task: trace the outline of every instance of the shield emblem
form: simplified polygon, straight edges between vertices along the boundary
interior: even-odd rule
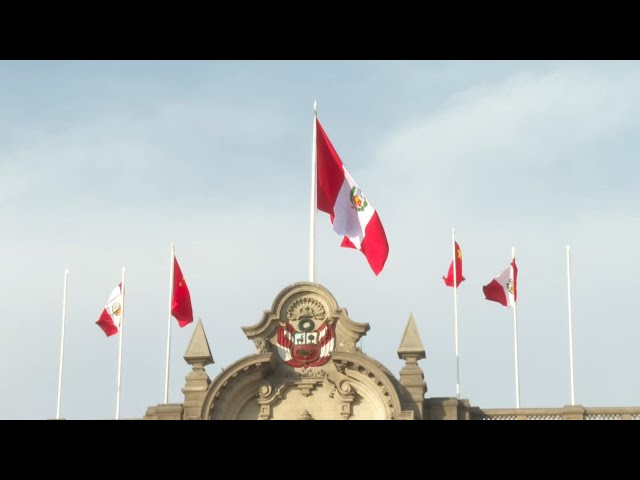
[[[329,359],[335,344],[334,333],[334,326],[325,322],[316,330],[312,330],[313,324],[305,323],[301,323],[301,327],[308,331],[297,331],[290,323],[278,326],[277,339],[277,345],[280,356],[286,363],[294,367],[311,366],[319,366],[325,364]]]
[[[320,350],[318,343],[318,335],[314,332],[309,332],[307,333],[298,333],[294,335],[294,343],[292,351],[292,355],[294,359],[305,364],[313,362],[319,358]]]

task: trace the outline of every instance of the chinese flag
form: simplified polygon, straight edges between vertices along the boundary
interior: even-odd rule
[[[455,242],[455,258],[456,278],[457,288],[461,282],[465,280],[462,274],[462,254],[459,246],[457,242]],[[446,277],[443,277],[444,281],[447,286],[453,287],[454,279],[453,270],[454,264],[453,260],[452,260]]]
[[[174,267],[173,290],[171,314],[177,319],[180,327],[183,327],[193,321],[193,314],[189,290],[176,258],[174,257]]]

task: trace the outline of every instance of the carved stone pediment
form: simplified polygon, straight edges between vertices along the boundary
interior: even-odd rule
[[[281,406],[286,400],[287,394],[296,393],[305,399],[317,393],[325,398],[324,407],[333,407],[335,418],[349,419],[352,415],[352,405],[357,396],[357,390],[347,378],[341,375],[337,378],[332,379],[332,375],[322,369],[311,375],[288,375],[281,379],[279,384],[275,386],[268,381],[263,382],[258,389],[258,402],[260,406],[259,419],[264,420],[272,419],[273,409]],[[304,413],[299,419],[314,419],[306,408],[297,405],[292,408],[285,406],[290,416],[295,417],[294,412],[301,408]]]
[[[255,344],[256,353],[240,359],[225,369],[210,383],[201,405],[200,418],[219,419],[284,419],[288,420],[357,419],[384,419],[413,418],[413,413],[405,408],[400,393],[403,388],[384,366],[361,352],[356,346],[361,337],[369,331],[369,324],[355,322],[350,319],[346,309],[340,308],[332,294],[318,283],[301,282],[290,285],[277,295],[270,310],[265,311],[257,324],[242,328],[248,338]]]
[[[248,339],[254,341],[257,355],[271,351],[278,352],[280,360],[295,368],[320,367],[328,362],[331,352],[338,351],[356,353],[357,343],[370,328],[368,323],[356,323],[349,318],[346,309],[340,308],[332,294],[321,285],[309,282],[299,282],[286,287],[275,299],[270,310],[265,311],[260,321],[255,325],[248,327],[242,327]]]

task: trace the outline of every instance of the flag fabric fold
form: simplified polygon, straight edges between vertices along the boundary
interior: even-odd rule
[[[106,305],[96,323],[105,333],[108,337],[118,333],[120,330],[122,315],[123,304],[122,289],[121,290],[122,284],[119,284],[111,293]]]
[[[455,250],[456,286],[457,288],[461,282],[465,280],[464,276],[462,274],[462,255],[461,250],[457,242],[455,242]],[[452,260],[446,277],[443,277],[445,284],[450,287],[453,287],[454,283],[454,261]]]
[[[340,246],[359,249],[364,255],[376,276],[381,272],[387,259],[389,250],[386,234],[376,211],[345,167],[317,118],[316,117],[317,139],[316,143],[317,161],[317,209],[329,214],[334,231],[344,237]]]
[[[515,258],[514,258],[508,268],[498,276],[494,278],[491,282],[483,287],[483,291],[487,300],[495,301],[505,306],[514,306],[517,300],[517,278],[518,270],[516,264]]]
[[[177,320],[180,327],[182,328],[193,321],[193,315],[190,294],[189,290],[176,258],[174,257],[174,265],[173,288],[171,314]]]

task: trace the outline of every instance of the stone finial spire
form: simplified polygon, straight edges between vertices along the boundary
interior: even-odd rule
[[[186,381],[185,386],[182,390],[185,395],[184,408],[184,418],[200,418],[203,404],[210,381],[204,367],[214,363],[208,342],[201,319],[199,319],[184,357],[185,361],[192,366],[192,371],[185,377]]]
[[[187,363],[191,365],[201,364],[203,366],[214,363],[208,342],[201,319],[200,318],[195,329],[188,347],[184,355],[184,358]]]
[[[397,352],[400,358],[410,363],[417,363],[418,360],[426,358],[424,348],[420,338],[415,320],[413,314],[411,313],[407,324],[399,347]]]
[[[424,380],[424,375],[422,370],[418,364],[418,360],[426,358],[424,349],[413,314],[410,314],[400,345],[397,352],[400,358],[405,360],[405,365],[400,372],[400,382],[405,388],[410,398],[406,399],[411,402],[411,406],[414,411],[415,417],[419,419],[423,418],[423,408],[424,396],[427,390],[427,386]]]

